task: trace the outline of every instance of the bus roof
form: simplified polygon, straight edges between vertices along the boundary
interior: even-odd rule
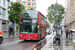
[[[37,10],[22,10],[22,12],[25,11],[35,11]],[[40,11],[37,11],[38,12],[40,13],[47,19]]]

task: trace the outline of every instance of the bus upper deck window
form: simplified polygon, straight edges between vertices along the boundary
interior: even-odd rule
[[[28,13],[24,13],[24,17],[30,17]]]

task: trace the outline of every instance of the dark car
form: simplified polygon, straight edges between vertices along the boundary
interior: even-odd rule
[[[4,37],[0,36],[0,44],[2,44],[3,38]]]

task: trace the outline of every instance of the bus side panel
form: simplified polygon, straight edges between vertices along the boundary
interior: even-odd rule
[[[39,41],[40,39],[40,29],[37,27],[38,39]],[[38,12],[38,16],[37,14],[38,18],[38,22],[37,25],[39,25],[39,10]]]
[[[41,40],[40,29],[38,29],[38,40]]]
[[[40,17],[42,16],[39,16],[39,22],[38,20],[40,27],[40,33],[39,33],[41,37],[42,40],[46,35],[46,23],[47,25],[46,21],[45,21]],[[40,12],[38,13],[40,14]],[[42,13],[41,15],[43,15]],[[43,17],[45,17],[44,15]]]

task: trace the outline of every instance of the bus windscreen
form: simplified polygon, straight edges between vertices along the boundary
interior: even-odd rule
[[[37,16],[38,12],[36,11],[23,11],[22,13],[22,17],[25,18],[37,18]]]
[[[33,33],[37,33],[37,25],[25,25],[21,24],[20,31],[22,33],[26,33],[30,34]]]

